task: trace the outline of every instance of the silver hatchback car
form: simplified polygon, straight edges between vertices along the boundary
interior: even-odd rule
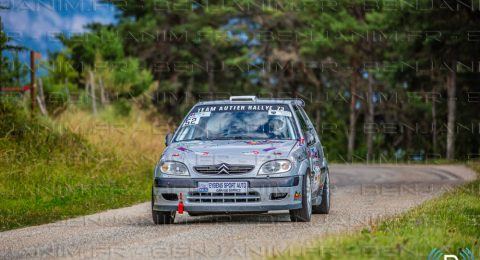
[[[330,188],[328,166],[320,140],[313,125],[304,110],[304,101],[297,99],[280,100],[276,99],[259,99],[254,96],[234,96],[227,100],[200,102],[193,107],[174,134],[168,134],[166,138],[166,148],[155,168],[152,192],[152,216],[155,224],[173,224],[176,213],[183,214],[184,210],[191,216],[215,214],[256,213],[264,213],[276,210],[289,210],[291,221],[309,222],[313,213],[328,214],[330,206]]]

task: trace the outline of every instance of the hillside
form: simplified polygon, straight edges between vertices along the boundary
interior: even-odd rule
[[[155,151],[150,148],[148,156],[142,156],[141,138],[148,138],[149,134],[132,135],[132,131],[125,128],[115,134],[100,134],[96,131],[76,133],[63,125],[76,124],[64,118],[58,122],[43,118],[30,118],[20,109],[12,105],[4,105],[0,112],[0,231],[45,223],[100,211],[129,205],[147,200],[149,196],[155,153],[160,153],[164,146],[158,146]],[[112,123],[90,118],[90,122],[108,130]],[[70,112],[71,118],[88,118],[86,114],[79,117],[78,112]],[[138,147],[137,152],[125,153],[134,145]],[[122,146],[116,148],[112,140],[117,140]],[[92,126],[82,122],[82,127]],[[96,137],[98,142],[92,142]]]

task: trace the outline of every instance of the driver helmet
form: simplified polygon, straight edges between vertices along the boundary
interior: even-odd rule
[[[271,133],[277,136],[281,136],[285,125],[284,121],[283,121],[278,118],[275,118],[269,121],[269,127],[270,133]]]

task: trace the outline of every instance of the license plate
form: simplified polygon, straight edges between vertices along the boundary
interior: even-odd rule
[[[199,192],[208,193],[247,193],[248,187],[248,183],[246,182],[199,182],[198,185],[198,190]]]

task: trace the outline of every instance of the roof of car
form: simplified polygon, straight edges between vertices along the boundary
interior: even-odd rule
[[[231,99],[221,100],[202,101],[196,104],[199,105],[207,105],[230,104],[240,104],[238,103],[245,104],[251,103],[254,104],[290,104],[294,104],[304,107],[305,103],[302,99],[296,98],[258,98],[254,96],[233,96],[229,98]]]

